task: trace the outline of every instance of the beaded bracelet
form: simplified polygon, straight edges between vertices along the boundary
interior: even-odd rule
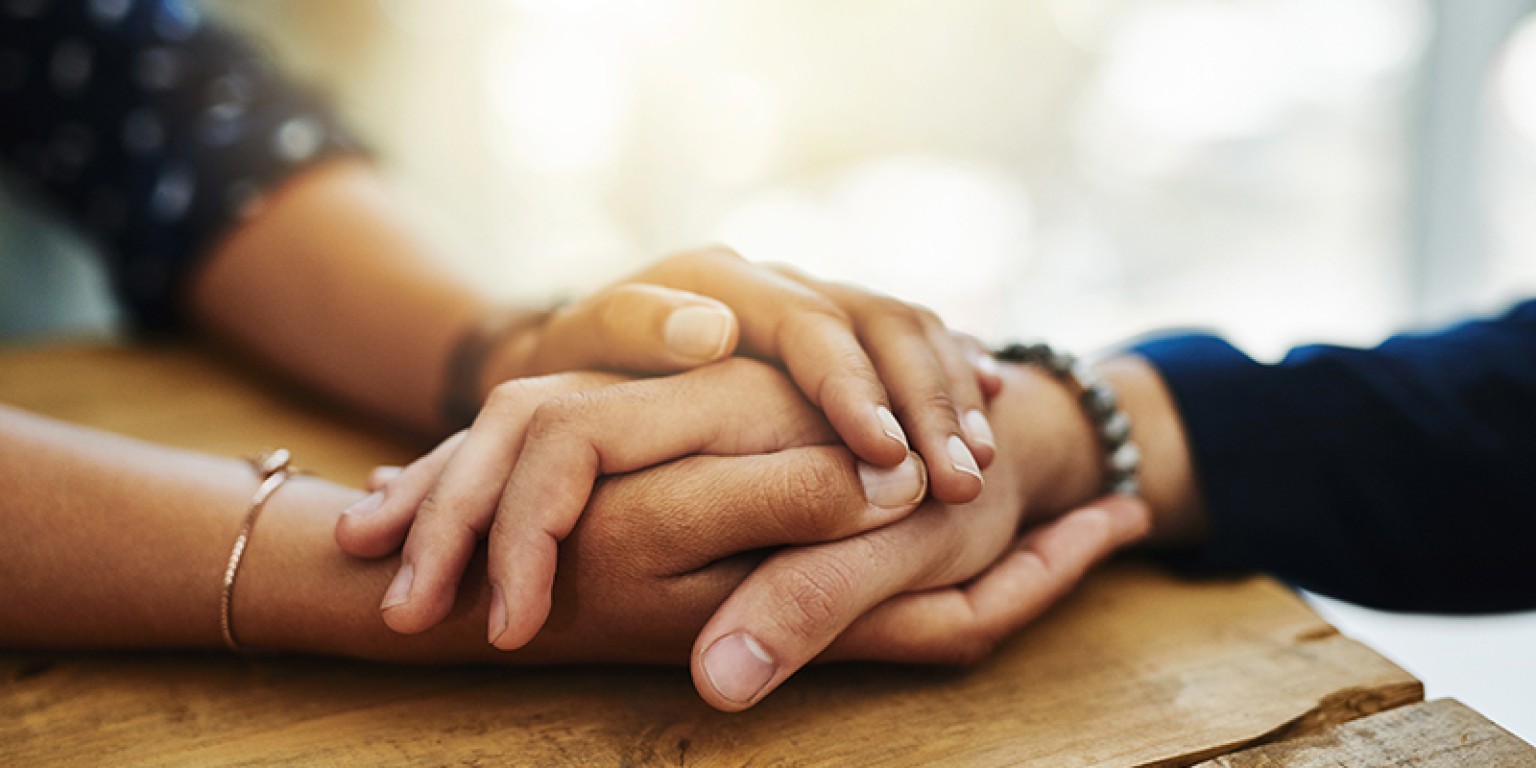
[[[1044,343],[1021,344],[1013,343],[993,352],[996,359],[1008,362],[1039,365],[1056,379],[1076,390],[1079,401],[1089,418],[1104,450],[1104,493],[1136,495],[1140,489],[1137,475],[1141,460],[1140,450],[1132,440],[1130,419],[1121,407],[1115,394],[1108,384],[1079,363],[1075,355],[1057,350]]]

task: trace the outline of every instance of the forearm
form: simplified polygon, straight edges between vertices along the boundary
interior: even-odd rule
[[[6,585],[0,604],[0,642],[7,646],[70,647],[210,647],[218,644],[219,577],[243,507],[255,484],[250,470],[236,461],[164,449],[0,408],[0,498],[5,499],[0,531],[6,554],[0,560],[0,582]]]
[[[190,305],[198,323],[214,334],[252,352],[263,361],[324,392],[425,434],[441,434],[446,427],[439,412],[451,350],[462,334],[498,310],[487,297],[452,278],[433,257],[434,248],[369,167],[356,161],[335,161],[288,180],[255,215],[218,245],[191,285]]]
[[[257,482],[245,462],[171,449],[47,420],[0,406],[0,499],[0,541],[6,549],[0,563],[0,646],[35,648],[213,648],[220,647],[219,610],[221,575]],[[376,605],[397,563],[392,560],[362,561],[343,556],[330,537],[337,514],[362,493],[301,475],[279,488],[256,523],[236,584],[232,614],[236,638],[251,649],[349,655],[384,659],[449,661],[490,658],[484,638],[485,608],[477,587],[464,590],[462,607],[441,630],[408,639],[390,632],[378,617]]]

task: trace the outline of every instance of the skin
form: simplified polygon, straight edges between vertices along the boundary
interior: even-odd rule
[[[847,538],[854,513],[868,509],[850,453],[835,446],[811,446],[752,456],[697,456],[603,481],[578,527],[562,546],[569,565],[560,572],[550,626],[514,654],[497,651],[484,641],[489,596],[477,562],[447,621],[432,632],[404,637],[385,628],[372,608],[392,575],[395,559],[357,560],[337,551],[331,537],[340,510],[363,494],[312,478],[296,477],[277,493],[256,528],[234,599],[235,630],[250,647],[416,662],[487,660],[520,663],[589,660],[683,662],[727,632],[751,631],[784,660],[782,676],[812,657],[956,662],[972,660],[1063,592],[1089,564],[1146,532],[1142,507],[1121,501],[1074,507],[1095,486],[1095,454],[1085,443],[1066,448],[1087,433],[1064,391],[1037,373],[1009,369],[1007,385],[993,406],[1005,452],[1019,461],[991,468],[988,494],[965,508],[929,501],[901,521]],[[13,470],[0,479],[6,511],[0,518],[0,540],[29,542],[0,561],[0,577],[11,587],[0,605],[0,644],[10,647],[206,648],[218,646],[218,578],[255,481],[244,463],[153,446],[0,408],[0,458]],[[851,577],[845,587],[828,586],[825,612],[783,598],[827,568],[840,568]],[[1149,472],[1149,499],[1157,504],[1193,487]],[[1123,386],[1129,405],[1151,431],[1157,424],[1134,387]],[[1021,539],[995,535],[1026,518],[1021,499],[1030,499],[1030,532]],[[798,545],[831,539],[833,543],[783,549],[759,565],[753,553],[772,545]],[[1148,470],[1159,473],[1188,464],[1151,452]],[[701,694],[722,709],[740,709],[744,704],[713,699],[706,679]],[[1164,444],[1149,433],[1148,448]]]
[[[510,382],[497,388],[477,424],[408,468],[369,504],[349,509],[337,529],[337,540],[348,551],[363,557],[393,554],[404,544],[402,568],[382,601],[385,622],[398,631],[416,633],[433,627],[449,614],[470,557],[481,540],[489,535],[489,571],[493,592],[531,593],[535,600],[496,600],[489,621],[489,640],[506,651],[522,646],[536,634],[548,615],[557,548],[577,518],[554,514],[563,506],[578,513],[588,505],[595,480],[690,456],[751,456],[796,448],[837,445],[837,436],[783,375],[765,364],[738,358],[665,379],[630,380],[607,374],[570,374]],[[916,455],[889,472],[855,460],[854,472],[865,487],[866,509],[845,517],[836,539],[892,522],[914,509],[926,493],[926,473]],[[455,507],[481,508],[487,513],[467,523],[448,512]],[[508,590],[518,579],[543,579],[531,589]],[[546,515],[519,516],[526,508]],[[522,633],[510,642],[508,632]]]
[[[423,435],[441,435],[447,426],[439,413],[451,352],[465,331],[501,314],[521,317],[524,326],[490,351],[477,383],[492,412],[507,411],[502,383],[582,368],[648,374],[682,371],[738,354],[781,364],[804,397],[824,415],[834,434],[870,467],[895,470],[917,455],[933,497],[955,505],[977,499],[996,448],[984,401],[996,378],[973,369],[963,347],[933,313],[895,299],[819,281],[788,269],[755,265],[722,247],[701,249],[662,260],[638,274],[551,313],[503,309],[439,270],[433,246],[367,165],[339,160],[289,179],[219,245],[191,284],[189,307],[199,327],[338,400],[382,416]],[[504,521],[491,541],[491,578],[499,603],[487,626],[501,649],[518,648],[537,632],[547,616],[560,541],[571,533],[598,474],[634,470],[712,447],[685,433],[628,454],[622,465],[599,460],[624,433],[612,413],[604,423],[573,415],[575,396],[545,403],[527,415],[534,439],[480,424],[436,455],[456,466],[410,508],[424,529],[407,543],[406,568],[396,573],[408,603],[385,616],[401,632],[422,632],[443,618],[471,542],[442,536],[444,529],[485,534],[493,519]],[[572,421],[586,425],[579,441],[555,440]],[[509,491],[498,500],[485,494],[485,474]],[[418,600],[412,585],[419,567],[428,591]]]
[[[1146,508],[1123,498],[1081,506],[1097,483],[1097,452],[1073,400],[1053,383],[1029,372],[979,373],[965,365],[972,355],[926,310],[784,270],[755,267],[721,248],[670,258],[626,281],[549,314],[494,350],[478,384],[488,394],[506,379],[591,366],[650,373],[685,370],[740,351],[782,364],[790,378],[744,389],[701,386],[669,404],[683,420],[709,392],[738,406],[752,429],[722,443],[685,434],[667,448],[573,474],[583,494],[554,525],[535,526],[562,562],[548,589],[547,621],[515,654],[495,650],[485,641],[498,565],[470,559],[440,625],[409,638],[389,630],[373,607],[402,570],[395,555],[361,563],[336,551],[332,534],[347,543],[337,512],[367,497],[311,478],[294,478],[265,511],[235,593],[236,632],[252,647],[411,661],[663,660],[692,663],[702,696],[723,710],[750,707],[811,658],[967,661],[1050,604],[1094,561],[1145,533]],[[0,561],[0,580],[11,586],[0,606],[0,644],[19,647],[175,648],[217,646],[218,577],[252,489],[250,470],[239,462],[159,448],[0,409],[1,541],[27,542]],[[218,246],[190,286],[189,308],[197,326],[344,402],[420,432],[442,434],[436,409],[449,350],[466,328],[504,311],[433,269],[433,251],[367,166],[339,161],[293,178]],[[1176,415],[1150,368],[1128,359],[1112,372],[1147,450],[1147,498],[1158,513],[1157,538],[1189,541],[1202,527]],[[621,386],[610,377],[549,398],[533,391],[518,401],[539,446],[561,434],[538,420],[573,428],[593,451],[616,450],[613,408],[667,401],[667,387]],[[720,695],[703,660],[723,637],[753,636],[773,659],[773,676],[745,698]],[[921,458],[931,501],[874,510],[860,469],[896,467]],[[727,318],[719,347],[683,356],[668,337],[669,323],[682,308]],[[443,486],[456,451],[445,451],[422,502]],[[882,406],[895,412],[897,427],[877,417]],[[719,526],[719,510],[735,511],[732,526]],[[957,440],[969,462],[954,459]]]

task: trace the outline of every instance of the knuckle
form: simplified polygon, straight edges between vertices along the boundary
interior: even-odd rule
[[[1045,558],[1034,551],[1026,551],[1017,556],[1022,560],[1018,568],[1021,573],[1028,574],[1027,578],[1036,583],[1045,584],[1054,583],[1055,567]]]
[[[953,402],[957,413],[962,413],[982,408],[984,401],[981,390],[975,379],[975,374],[968,363],[962,360],[944,363],[947,376],[947,384],[949,395]]]
[[[784,372],[769,364],[745,357],[733,357],[713,364],[697,372],[700,384],[741,394],[742,402],[750,402],[753,412],[761,414],[762,418],[754,419],[751,428],[753,434],[773,434],[772,444],[778,447],[792,447],[808,440],[808,435],[819,434],[820,415],[806,400],[800,389]]]
[[[831,321],[851,328],[852,322],[849,313],[835,302],[823,295],[808,290],[795,296],[792,310],[787,317],[788,320],[805,324],[812,327]]]
[[[478,540],[482,533],[482,528],[473,516],[466,515],[464,510],[446,502],[439,489],[433,488],[424,498],[419,508],[417,526],[429,540],[423,542],[434,554],[445,542],[461,542]]]
[[[785,527],[796,533],[813,537],[835,527],[838,509],[838,501],[843,495],[840,490],[845,481],[843,470],[832,461],[816,455],[812,460],[797,462],[789,469],[784,480],[786,497],[783,504],[777,506],[782,512]]]
[[[566,435],[572,431],[581,412],[589,404],[591,397],[588,393],[576,392],[561,395],[542,403],[534,410],[527,427],[527,441],[541,441]]]
[[[762,268],[798,282],[809,282],[809,276],[802,270],[792,265],[782,262],[760,262],[759,264]]]
[[[641,296],[641,291],[635,285],[621,285],[605,289],[593,297],[591,305],[599,330],[606,332],[624,325],[626,320],[633,321],[633,306]]]
[[[920,307],[897,298],[884,295],[877,295],[873,297],[876,306],[884,313],[889,315],[914,324],[920,324],[923,318]]]
[[[649,298],[644,291],[637,286],[628,286],[621,290],[609,290],[593,308],[593,327],[588,330],[598,342],[599,348],[592,363],[612,368],[625,367],[627,347],[631,346],[629,337],[637,319],[645,314],[642,308]]]
[[[783,601],[782,628],[798,641],[819,642],[838,632],[847,599],[852,593],[855,581],[850,568],[837,559],[827,559],[814,564],[803,564],[790,570],[785,576],[782,593]]]
[[[513,379],[500,382],[494,386],[487,397],[486,404],[488,408],[498,411],[514,410],[534,394],[526,379]]]
[[[805,296],[799,298],[781,315],[773,334],[773,341],[781,353],[803,347],[808,339],[824,338],[830,330],[834,335],[840,333],[855,336],[852,320],[844,310],[820,296]],[[842,357],[853,357],[852,353],[844,353]]]
[[[882,391],[881,379],[864,350],[858,346],[835,351],[831,358],[833,368],[825,376],[825,386],[839,387],[867,393],[871,396]]]
[[[866,294],[860,302],[864,312],[878,318],[884,323],[895,324],[906,329],[926,332],[918,309],[904,301],[888,296],[876,294]]]
[[[837,323],[852,324],[842,302],[833,300],[833,296],[829,296],[819,290],[814,290],[796,283],[789,286],[785,297],[791,305],[785,308],[791,311],[786,313],[786,318],[797,319],[803,323],[822,323],[828,319],[834,319]]]
[[[939,317],[937,313],[925,306],[916,304],[908,304],[909,309],[913,312],[914,316],[923,324],[928,327],[941,329],[945,327],[943,320]]]
[[[630,485],[649,485],[648,475],[640,474],[600,480],[595,486],[581,520],[568,539],[568,546],[601,553],[624,553],[628,565],[649,565],[662,548],[657,544],[665,539],[658,536],[654,526],[648,529],[640,525],[641,520],[665,520],[663,515],[645,514],[648,502],[656,498],[667,498],[656,493],[631,493]]]
[[[955,415],[956,403],[954,398],[947,390],[935,386],[926,389],[918,395],[917,406],[926,413],[938,413],[942,421],[946,424],[958,421]]]
[[[487,542],[489,556],[486,562],[488,573],[495,575],[504,571],[507,561],[505,557],[499,556],[500,552],[515,535],[518,527],[506,520],[501,515],[497,515],[488,529]]]
[[[439,489],[435,487],[427,492],[419,504],[416,512],[415,521],[418,528],[423,521],[431,521],[439,515],[442,509],[441,497]]]
[[[824,444],[837,439],[826,419],[790,383],[779,384],[777,399],[762,408],[767,428],[758,434],[765,436],[768,445],[781,449]]]

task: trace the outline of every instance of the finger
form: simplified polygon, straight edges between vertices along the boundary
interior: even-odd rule
[[[781,267],[776,272],[828,298],[852,317],[858,340],[874,364],[898,418],[932,473],[932,491],[935,497],[952,504],[967,503],[979,495],[983,482],[980,470],[989,463],[994,450],[979,388],[941,321],[929,311],[858,288],[823,282]],[[962,418],[970,429],[961,428]]]
[[[851,658],[911,663],[973,663],[988,654],[997,643],[1040,616],[1079,583],[1087,570],[1119,549],[1145,536],[1151,524],[1146,504],[1132,496],[1108,496],[1036,528],[978,578],[968,585],[897,596],[859,619],[828,648],[825,659]]]
[[[949,547],[932,545],[954,529],[945,523],[949,508],[930,502],[899,524],[870,534],[827,544],[783,550],[762,563],[721,606],[700,634],[693,651],[691,667],[696,689],[709,704],[724,711],[738,711],[754,705],[829,645],[848,625],[871,608],[918,583]]]
[[[898,419],[911,430],[914,446],[924,458],[930,473],[931,492],[934,497],[951,504],[966,504],[980,494],[983,484],[979,463],[971,447],[962,435],[957,401],[951,392],[951,381],[930,342],[921,320],[913,310],[900,313],[884,312],[874,314],[862,323],[861,337],[888,387]]]
[[[771,451],[825,437],[826,424],[776,370],[755,361],[736,359],[663,379],[642,380],[554,400],[539,407],[528,426],[527,439],[504,489],[490,534],[488,572],[494,595],[488,633],[494,645],[508,651],[522,646],[537,632],[547,618],[558,543],[567,536],[585,507],[598,475],[628,472],[691,454],[747,454]],[[683,414],[687,417],[657,418],[657,414]]]
[[[530,417],[542,403],[556,397],[613,385],[626,379],[613,374],[582,372],[509,381],[497,386],[456,449],[423,494],[399,498],[400,506],[408,506],[414,519],[402,549],[401,565],[379,605],[386,624],[398,633],[410,634],[423,631],[439,623],[452,608],[460,579],[477,544],[488,529],[504,484],[518,456]],[[396,499],[386,498],[386,507],[393,507]]]
[[[1003,380],[999,364],[985,344],[975,337],[963,332],[951,331],[951,336],[961,347],[970,362],[978,384],[985,398],[989,401],[1002,392]]]
[[[608,509],[644,509],[654,498],[711,499],[709,504],[678,504],[665,515],[611,515],[588,526],[585,534],[625,544],[630,557],[650,573],[685,575],[731,555],[772,547],[838,540],[891,523],[914,510],[926,493],[926,472],[915,453],[894,469],[878,468],[858,460],[842,446],[806,446],[744,457],[694,456],[599,485],[589,506]]]
[[[927,330],[929,342],[945,374],[950,395],[955,401],[956,409],[966,442],[981,469],[989,467],[996,454],[995,438],[984,409],[985,399],[974,368],[965,348],[933,313],[920,308],[919,313]]]
[[[334,536],[343,551],[356,557],[375,558],[391,554],[399,550],[415,517],[415,511],[435,482],[442,469],[464,438],[462,431],[450,437],[430,452],[399,472],[387,485],[375,488],[368,496],[347,508],[337,520]]]
[[[375,467],[370,473],[365,487],[369,492],[382,491],[396,478],[401,474],[403,468],[399,466],[389,465]]]
[[[825,413],[835,431],[857,456],[873,464],[890,467],[902,461],[910,449],[906,435],[892,411],[886,390],[844,312],[821,295],[785,276],[746,261],[728,249],[720,248],[695,252],[663,261],[643,274],[645,280],[715,297],[734,310],[741,326],[741,350],[747,354],[782,362],[802,392]]]
[[[665,373],[685,370],[730,356],[736,347],[739,331],[735,315],[720,301],[683,290],[648,284],[630,283],[610,287],[556,313],[547,324],[529,366],[534,373],[600,368],[640,373]]]

